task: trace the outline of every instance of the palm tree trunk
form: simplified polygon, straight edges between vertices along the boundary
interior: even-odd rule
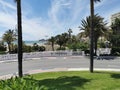
[[[62,46],[61,44],[60,47],[60,51],[62,47]]]
[[[90,38],[90,72],[92,73],[93,72],[94,58],[93,49],[94,51],[93,46],[93,33],[94,29],[93,25],[94,27],[93,23],[94,11],[94,0],[90,0],[90,4],[91,16],[91,25]]]
[[[8,45],[9,53],[11,53],[11,50],[9,42]]]
[[[94,54],[97,55],[97,43],[98,39],[97,38],[94,42],[95,51]]]
[[[23,76],[22,65],[22,22],[21,9],[21,0],[17,0],[17,19],[18,23],[17,21],[18,29],[18,69],[19,77],[22,77]]]
[[[52,49],[54,52],[54,43],[52,43]]]

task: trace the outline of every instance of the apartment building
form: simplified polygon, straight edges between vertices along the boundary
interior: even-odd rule
[[[120,12],[116,13],[112,15],[111,16],[111,23],[113,23],[114,22],[116,18],[120,18]]]

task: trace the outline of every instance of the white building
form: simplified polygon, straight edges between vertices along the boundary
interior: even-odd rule
[[[116,18],[120,18],[120,12],[116,13],[112,15],[111,16],[111,23],[113,23],[114,22]]]

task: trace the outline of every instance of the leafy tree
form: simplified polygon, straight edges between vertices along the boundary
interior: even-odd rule
[[[68,34],[66,33],[62,33],[64,34],[58,35],[54,38],[56,38],[56,42],[60,47],[61,50],[62,46],[66,45],[69,38]]]
[[[77,43],[74,42],[70,44],[69,43],[68,48],[74,50],[72,51],[77,51],[77,49],[82,50],[83,51],[88,50],[88,44],[83,42],[75,42]]]
[[[74,35],[72,35],[71,38],[71,42],[74,43],[75,43],[79,42],[79,39]]]
[[[6,46],[5,46],[3,41],[0,41],[0,53],[2,51],[6,51]]]
[[[120,55],[120,19],[118,18],[116,18],[114,22],[113,22],[111,26],[112,30],[113,30],[111,35],[110,36],[110,41],[112,45],[112,54],[119,55]]]
[[[39,51],[39,45],[36,43],[34,43],[32,47],[33,51]]]
[[[47,40],[51,43],[52,49],[54,52],[54,45],[56,40],[55,37],[51,37],[51,38]]]
[[[2,40],[8,44],[9,53],[11,53],[11,45],[14,40],[16,40],[16,39],[15,35],[14,30],[8,29],[10,30],[6,31],[2,38],[4,39]]]
[[[113,31],[111,38],[111,42],[113,46],[119,47],[120,45],[120,19],[118,18],[117,17],[113,23],[112,23],[111,27]]]

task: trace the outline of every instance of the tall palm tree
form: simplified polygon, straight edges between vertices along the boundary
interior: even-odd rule
[[[9,53],[11,53],[11,45],[14,40],[16,40],[14,30],[8,29],[10,30],[6,31],[2,38],[4,42],[6,42],[8,45]]]
[[[71,43],[71,37],[72,29],[70,28],[68,29],[69,39],[69,43]]]
[[[72,29],[69,28],[68,30],[69,38],[71,38]]]
[[[94,65],[93,59],[94,55],[93,54],[93,36],[94,24],[93,20],[94,14],[94,2],[100,2],[102,0],[90,0],[90,5],[91,19],[91,25],[90,38],[91,36],[90,45],[90,72],[93,72],[93,63]]]
[[[101,17],[96,14],[97,15],[94,15],[93,19],[94,17],[93,23],[94,21],[94,35],[93,44],[95,52],[95,56],[96,55],[97,49],[97,42],[100,36],[102,36],[106,35],[107,30],[106,25],[107,23],[103,21],[105,19]],[[82,25],[80,28],[82,30],[84,30],[83,34],[84,32],[84,34],[82,35],[90,38],[90,23],[91,17],[90,16],[86,18],[86,20],[83,19],[82,22],[81,26]]]
[[[15,1],[17,4],[17,18],[18,32],[18,69],[19,77],[22,77],[23,76],[22,65],[22,55],[23,57],[22,50],[22,20],[21,7],[21,0],[15,0]]]
[[[52,48],[53,52],[54,50],[54,49],[55,37],[52,36],[48,41],[51,42]]]

